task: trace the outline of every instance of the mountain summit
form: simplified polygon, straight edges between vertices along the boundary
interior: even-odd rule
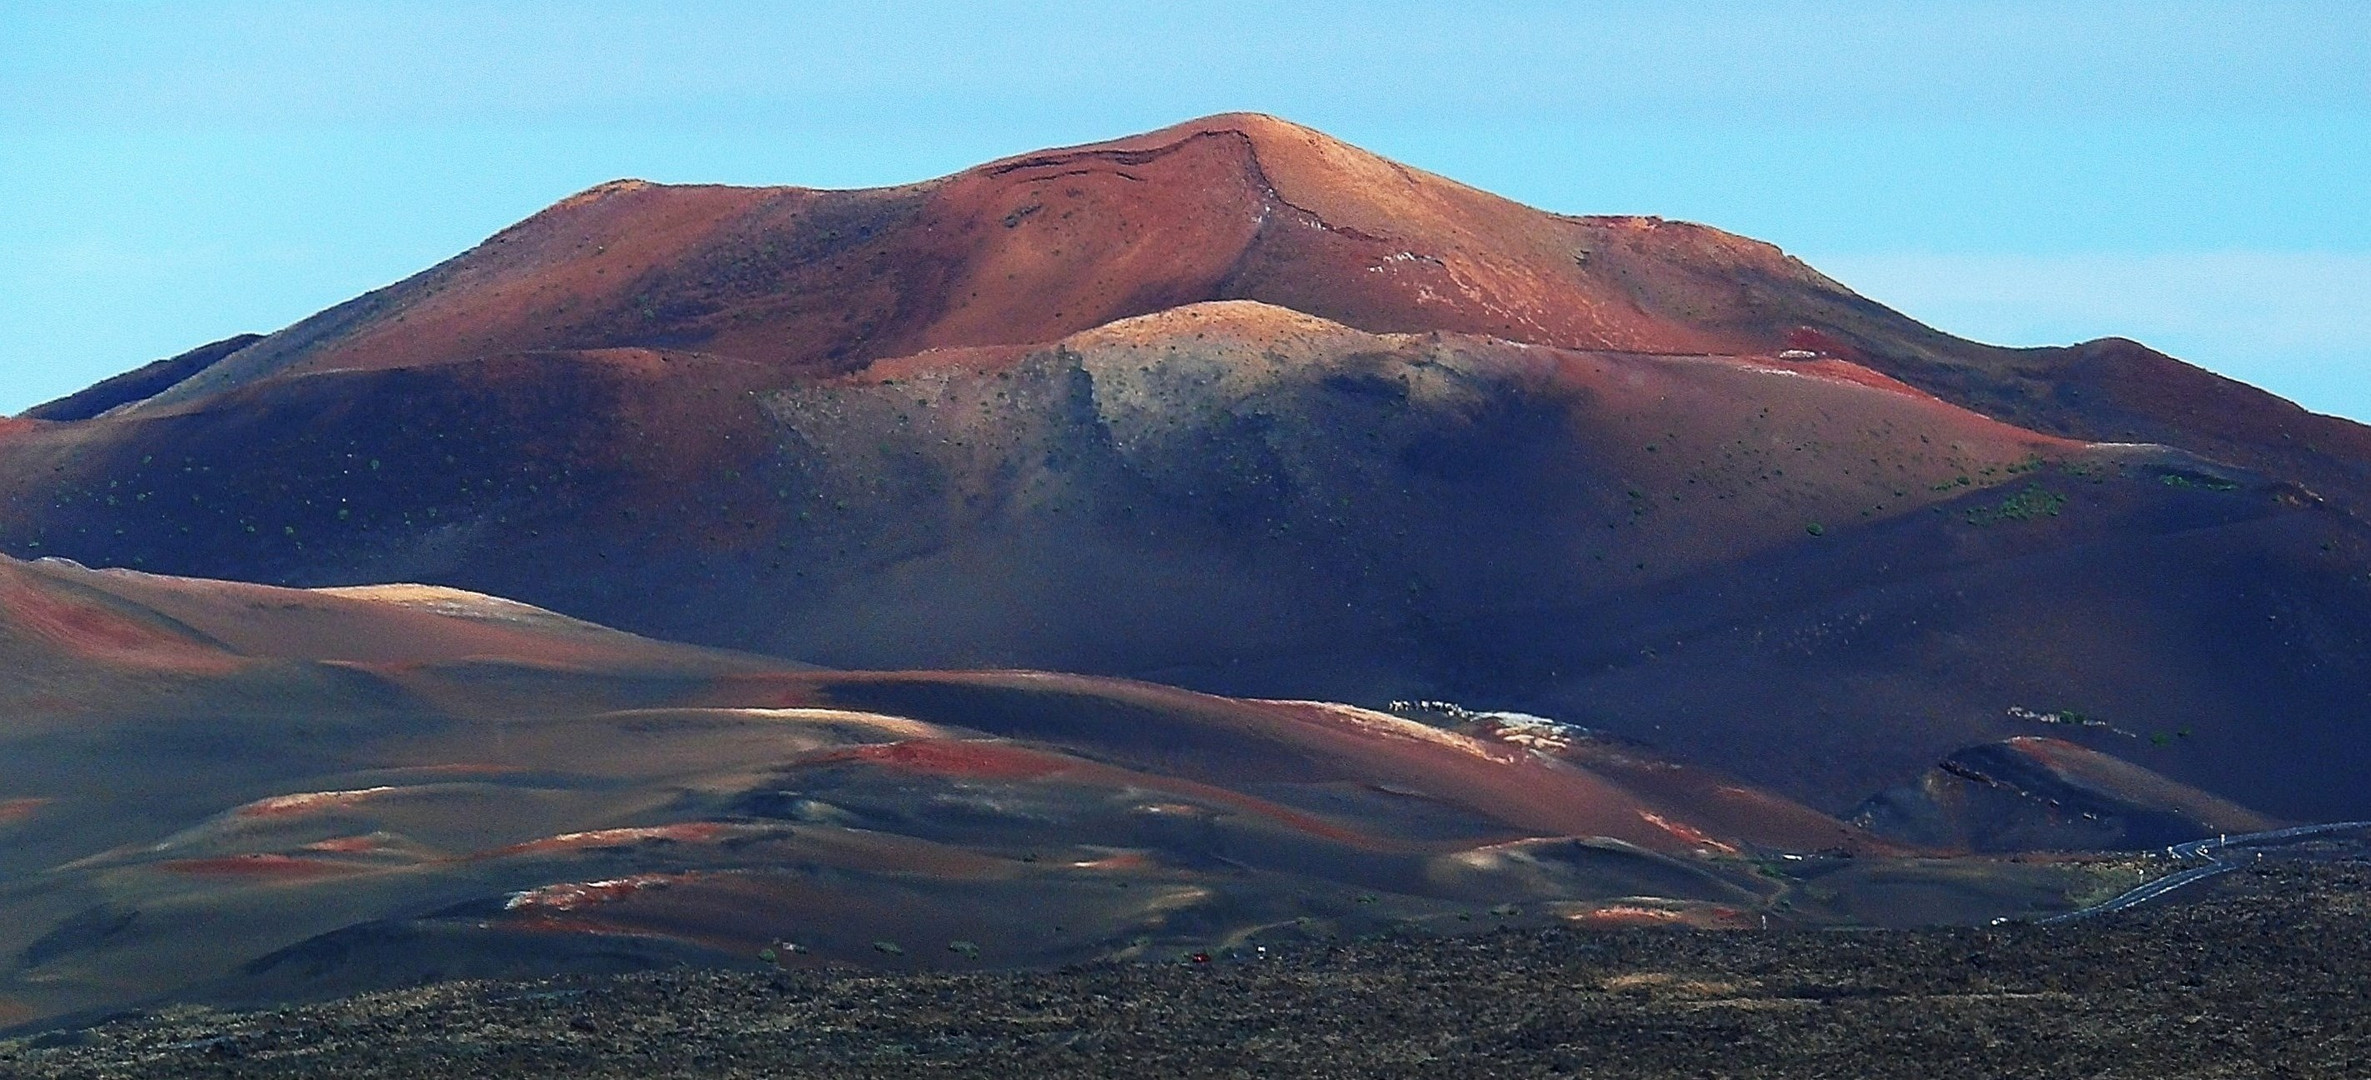
[[[1644,219],[1555,217],[1399,164],[1269,116],[1223,115],[1109,143],[1017,156],[919,185],[859,191],[608,183],[571,197],[444,265],[304,321],[160,392],[144,409],[180,404],[284,374],[410,366],[509,352],[623,347],[684,348],[751,361],[780,381],[855,370],[874,360],[944,347],[1043,343],[1111,321],[1193,302],[1252,298],[1379,332],[1446,330],[1566,347],[1676,353],[1725,353],[1786,347],[1771,312],[1832,323],[1849,294],[1768,246],[1699,227]]]
[[[632,347],[683,348],[750,361],[780,380],[854,370],[871,361],[947,346],[1043,343],[1109,321],[1203,300],[1256,299],[1377,332],[1444,330],[1568,348],[1670,353],[1829,350],[2001,419],[2068,437],[2178,444],[2251,466],[2276,464],[2361,507],[2371,440],[2360,426],[2325,418],[2115,339],[2067,349],[2004,351],[1949,338],[1864,299],[1768,245],[1697,225],[1638,217],[1577,217],[1544,213],[1366,152],[1307,128],[1260,114],[1224,114],[1110,142],[1016,156],[923,184],[861,191],[661,185],[622,179],[573,196],[440,266],[312,317],[153,390],[145,410],[194,401],[274,376],[336,370],[395,368],[516,352]]]

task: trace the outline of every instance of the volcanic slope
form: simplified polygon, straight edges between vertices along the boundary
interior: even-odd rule
[[[2348,813],[2362,763],[2339,718],[2365,687],[2366,542],[2355,522],[2296,488],[2163,448],[2074,444],[1971,414],[1843,360],[1587,353],[1453,334],[1376,335],[1268,305],[1235,300],[1127,319],[1046,345],[939,349],[778,390],[754,363],[654,349],[545,354],[272,379],[188,407],[17,431],[15,479],[50,484],[47,529],[25,548],[110,552],[112,562],[154,568],[224,566],[283,583],[424,579],[533,601],[657,634],[860,667],[1020,666],[1126,674],[1227,692],[1355,700],[1448,696],[1516,705],[1626,733],[1839,812],[1958,749],[2025,731],[2009,710],[2082,709],[2195,736],[2149,762],[2181,780],[2300,819]],[[2297,756],[2327,763],[2328,780],[2301,787],[2283,781]]]
[[[1971,747],[1952,754],[1917,782],[1876,795],[1852,815],[1856,822],[1908,842],[1981,851],[2100,848],[2147,849],[2179,843],[2206,834],[2244,834],[2274,829],[2283,823],[2199,791],[2174,784],[2127,761],[2054,738],[2023,736],[2000,743]]]
[[[0,986],[0,1025],[160,1000],[275,1001],[469,975],[513,977],[694,962],[750,964],[769,947],[782,962],[911,968],[1041,964],[1377,929],[1462,929],[1475,921],[1653,918],[1698,923],[1961,920],[2069,907],[2096,875],[2082,866],[1937,862],[1770,794],[1728,786],[1756,812],[1741,816],[1697,792],[1637,783],[1504,740],[1333,703],[1220,698],[1141,683],[1025,672],[843,673],[638,638],[505,600],[426,585],[299,590],[0,560]],[[1838,871],[1818,902],[1796,903],[1751,860],[1781,851],[1825,852]]]
[[[0,431],[0,551],[305,586],[412,579],[507,596],[638,632],[855,667],[1023,666],[1136,676],[1223,693],[1361,701],[1444,697],[1574,719],[1742,776],[1834,814],[1966,747],[2036,732],[2028,716],[2080,711],[2115,721],[2078,739],[2239,803],[2295,819],[2365,816],[2371,749],[2350,727],[2371,693],[2371,544],[2358,520],[2362,431],[2115,343],[2022,353],[1957,342],[1868,303],[1767,246],[1690,224],[1542,214],[1267,118],[1228,115],[1116,142],[1013,158],[918,186],[858,192],[612,184],[573,198],[433,270],[225,354],[163,392],[76,422],[19,421]]]

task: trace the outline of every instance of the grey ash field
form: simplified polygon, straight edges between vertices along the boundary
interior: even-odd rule
[[[2371,866],[2352,862],[2277,862],[2224,876],[2184,901],[2066,925],[1838,933],[1509,928],[1459,937],[1386,936],[1276,947],[1260,958],[1101,964],[1050,971],[956,975],[678,971],[537,982],[463,982],[251,1014],[182,1009],[0,1044],[0,1074],[27,1077],[395,1077],[1354,1076],[1813,1077],[2345,1077],[2371,1072],[2371,1009],[2359,992],[2371,965]]]

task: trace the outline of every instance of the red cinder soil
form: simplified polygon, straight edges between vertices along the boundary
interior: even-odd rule
[[[861,367],[865,362],[944,346],[1043,343],[1111,320],[1207,299],[1256,298],[1376,330],[1450,329],[1560,345],[1667,352],[1727,352],[1775,344],[1773,337],[1694,326],[1633,294],[1624,253],[1665,247],[1720,274],[1747,268],[1808,283],[1819,281],[1766,246],[1696,227],[1643,219],[1571,219],[1548,215],[1385,160],[1274,118],[1230,114],[1109,143],[1014,157],[921,185],[856,192],[611,183],[572,197],[434,270],[256,345],[158,398],[160,407],[271,375],[432,363],[511,351],[665,343],[758,362],[786,377]],[[1605,269],[1583,265],[1594,249]]]
[[[21,798],[0,799],[0,825],[11,824],[29,819],[54,800],[49,798],[37,797],[19,797]]]
[[[171,668],[195,673],[222,674],[239,666],[239,660],[216,641],[169,617],[131,605],[90,584],[93,577],[80,571],[8,562],[0,564],[0,635],[91,663],[120,663]],[[61,575],[81,580],[60,580]]]
[[[829,752],[804,761],[803,765],[826,765],[842,761],[871,763],[902,771],[969,779],[1046,782],[1161,792],[1251,814],[1315,837],[1355,847],[1381,848],[1394,846],[1388,837],[1378,837],[1216,785],[1148,774],[1006,743],[980,740],[912,740]]]
[[[790,691],[786,699],[841,701],[1073,748],[1088,756],[1185,773],[1201,784],[1136,780],[1189,797],[1214,799],[1210,785],[1239,785],[1247,778],[1292,775],[1307,781],[1343,778],[1410,791],[1537,834],[1616,837],[1655,851],[1736,853],[1743,845],[1883,851],[1887,845],[1805,808],[1732,784],[1726,799],[1752,804],[1760,814],[1721,812],[1721,826],[1707,826],[1698,792],[1669,791],[1679,798],[1651,799],[1590,769],[1379,712],[1324,702],[1237,701],[1146,684],[1019,672],[820,674],[809,677],[814,691]],[[1050,771],[1067,759],[997,743],[903,742],[836,752],[843,757],[887,761],[927,770],[1003,778],[1042,769],[1067,778],[1102,768],[1072,764],[1064,774]],[[1199,743],[1218,749],[1182,758],[1174,748]]]
[[[266,879],[305,879],[353,873],[357,868],[333,862],[277,854],[244,854],[235,856],[167,861],[159,864],[160,868],[177,874]]]

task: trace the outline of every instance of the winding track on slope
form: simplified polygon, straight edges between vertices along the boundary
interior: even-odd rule
[[[2241,849],[2304,837],[2371,827],[2371,821],[2350,821],[2307,825],[2192,841],[2167,847],[2167,855],[2177,859],[2206,858],[2208,863],[2150,881],[2098,904],[2039,920],[2043,925],[2065,923],[2123,910],[2160,898],[2192,883],[2240,868],[2244,864],[2224,859],[2221,853],[2234,848]]]

